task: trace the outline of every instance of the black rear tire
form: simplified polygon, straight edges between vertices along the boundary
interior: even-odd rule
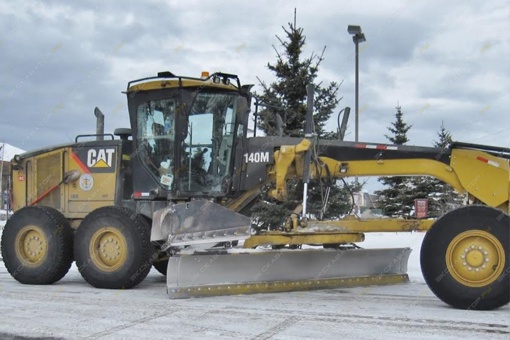
[[[4,263],[9,273],[18,281],[25,284],[37,284],[42,285],[55,283],[64,277],[68,271],[73,261],[73,231],[65,217],[58,211],[52,208],[43,206],[30,206],[19,209],[7,222],[2,233],[1,248]]]
[[[147,275],[151,269],[153,258],[153,247],[150,242],[150,227],[145,219],[131,210],[121,207],[111,206],[99,208],[90,213],[82,222],[77,231],[75,237],[74,254],[78,268],[83,278],[94,287],[112,289],[127,289],[138,285]]]
[[[498,308],[510,303],[510,258],[509,254],[510,232],[510,216],[497,209],[481,205],[470,205],[447,213],[437,220],[425,236],[421,250],[421,267],[423,275],[430,289],[444,302],[458,309],[488,310]]]

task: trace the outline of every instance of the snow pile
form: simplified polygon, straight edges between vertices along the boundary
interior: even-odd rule
[[[7,220],[13,213],[12,211],[6,212],[8,211],[2,210],[0,208],[0,240],[1,238],[3,229],[5,225]],[[0,254],[0,258],[1,260],[1,256]]]

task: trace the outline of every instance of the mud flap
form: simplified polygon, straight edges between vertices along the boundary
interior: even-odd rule
[[[244,250],[224,252],[209,252],[177,255],[170,258],[167,273],[167,292],[171,299],[197,297],[277,292],[335,288],[341,287],[391,284],[407,282],[407,262],[411,252],[411,248],[397,248],[395,249],[360,249],[338,250],[329,249],[319,250],[312,249],[296,250]]]

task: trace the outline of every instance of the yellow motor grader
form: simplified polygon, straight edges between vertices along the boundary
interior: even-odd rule
[[[332,288],[343,286],[399,283],[407,280],[407,261],[411,250],[407,248],[362,249],[352,245],[363,241],[366,232],[396,232],[427,231],[421,250],[421,268],[428,286],[443,301],[457,308],[492,309],[508,304],[510,282],[509,149],[464,143],[453,143],[446,149],[318,139],[312,130],[313,87],[308,88],[308,109],[304,138],[284,136],[248,137],[248,120],[251,98],[249,85],[242,86],[237,76],[224,73],[205,74],[196,78],[161,72],[156,76],[129,82],[126,92],[132,129],[118,129],[112,134],[104,134],[100,127],[95,135],[79,135],[72,144],[49,147],[15,156],[12,162],[12,190],[14,214],[8,221],[2,234],[1,249],[6,268],[15,279],[24,284],[51,284],[64,278],[74,260],[84,280],[98,288],[121,289],[134,287],[142,281],[153,266],[167,276],[167,294],[172,298]],[[362,219],[350,216],[334,221],[313,219],[307,212],[307,185],[311,179],[333,180],[356,176],[399,176],[428,175],[446,182],[457,191],[468,195],[470,204],[449,212],[437,219]],[[286,200],[288,179],[301,179],[304,184],[303,200],[280,230],[253,232],[247,212],[263,191],[274,200]],[[104,117],[97,108],[96,117]]]

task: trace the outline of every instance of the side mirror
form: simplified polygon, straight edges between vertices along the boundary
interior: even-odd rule
[[[283,124],[284,126],[283,120],[280,114],[277,113],[276,116],[276,126],[279,138],[283,136]]]
[[[346,130],[350,112],[350,107],[346,107],[338,113],[338,139],[342,141],[344,140]],[[339,123],[342,112],[343,112],[343,115],[341,124]]]
[[[236,121],[243,125],[243,126],[247,126],[248,122],[248,119],[250,111],[249,103],[247,98],[243,96],[239,96],[236,101]]]

